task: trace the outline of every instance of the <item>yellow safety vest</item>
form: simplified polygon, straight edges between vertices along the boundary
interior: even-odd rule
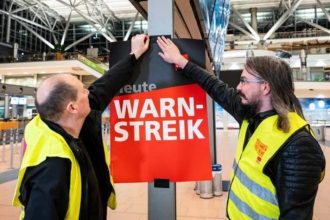
[[[68,208],[65,219],[71,220],[75,219],[79,219],[81,198],[81,176],[79,164],[67,143],[62,136],[50,129],[41,119],[38,114],[26,127],[25,132],[25,141],[27,146],[24,155],[18,175],[18,178],[13,203],[14,206],[23,208],[21,214],[20,219],[24,219],[24,205],[19,201],[20,193],[20,189],[25,172],[28,167],[36,166],[46,160],[47,157],[57,157],[66,158],[71,161],[69,200]],[[115,193],[112,192],[108,201],[108,206],[114,209],[116,206],[116,200]],[[105,147],[105,152],[107,163],[109,163],[109,154],[107,154],[107,148]],[[112,177],[110,176],[112,186],[113,186]]]
[[[295,113],[289,113],[288,116],[290,124],[290,130],[286,133],[278,129],[277,126],[278,115],[271,116],[262,121],[251,136],[243,152],[243,147],[248,124],[246,120],[243,121],[240,130],[235,158],[233,168],[231,175],[231,186],[229,192],[228,199],[227,212],[230,219],[237,220],[261,220],[278,219],[280,214],[275,186],[273,184],[270,178],[262,172],[269,161],[276,153],[290,136],[299,129],[307,125],[307,122]]]

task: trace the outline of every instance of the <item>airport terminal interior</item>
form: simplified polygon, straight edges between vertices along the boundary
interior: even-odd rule
[[[172,13],[167,16],[172,21],[171,33],[158,32],[166,22],[149,9],[159,9],[165,3],[161,0],[0,0],[0,219],[9,220],[19,219],[20,209],[11,205],[24,148],[23,140],[25,125],[37,114],[34,96],[39,83],[49,76],[60,73],[69,73],[77,77],[87,87],[110,68],[112,43],[130,40],[133,35],[144,33],[159,33],[182,39],[193,39],[202,41],[204,46],[206,69],[231,86],[237,87],[246,58],[256,56],[276,56],[286,61],[292,69],[295,91],[303,109],[304,114],[323,150],[326,160],[330,160],[330,0],[171,0]],[[205,196],[197,192],[198,185],[196,181],[176,182],[176,220],[215,220],[226,219],[227,190],[224,183],[222,195]],[[228,182],[237,142],[239,125],[223,108],[209,99],[210,143],[212,163],[222,165],[221,177],[224,182]],[[118,200],[117,210],[108,210],[108,219],[121,220],[148,220],[148,183],[115,183]],[[330,218],[330,170],[327,162],[324,180],[320,184],[314,207],[314,220],[326,220]],[[110,148],[110,112],[108,108],[102,115],[102,132],[104,143]]]

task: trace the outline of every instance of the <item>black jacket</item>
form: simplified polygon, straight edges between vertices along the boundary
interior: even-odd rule
[[[325,166],[325,159],[319,144],[310,134],[306,128],[302,128],[292,135],[283,145],[279,151],[270,161],[265,167],[264,172],[272,181],[277,191],[280,213],[280,219],[301,220],[313,219],[313,207],[319,183],[323,177]],[[219,104],[228,112],[241,124],[244,118],[244,111],[241,106],[240,97],[234,88],[230,88],[223,82],[213,75],[189,61],[183,71],[186,76],[190,77],[195,81]],[[249,125],[247,139],[248,139],[262,120],[277,113],[273,111],[257,114],[254,118],[249,120]],[[245,144],[248,142],[245,139]]]
[[[75,139],[64,131],[60,126],[54,123],[44,120],[47,125],[53,130],[63,136],[69,145],[78,161],[81,169],[82,185],[82,192],[80,214],[80,219],[101,220],[106,219],[107,209],[107,201],[112,190],[109,173],[104,154],[101,127],[101,115],[117,92],[130,78],[134,65],[136,61],[134,55],[129,55],[114,66],[105,74],[91,85],[89,89],[89,101],[91,109],[91,113],[86,118],[80,134],[79,139]],[[71,164],[68,159],[52,157],[35,167],[29,167],[26,171],[22,183],[20,191],[21,195],[20,200],[25,206],[25,219],[45,219],[49,220],[56,219],[64,219],[68,207],[69,197],[70,175]]]

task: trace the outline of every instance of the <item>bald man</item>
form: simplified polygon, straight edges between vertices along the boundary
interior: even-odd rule
[[[27,145],[19,173],[13,204],[22,208],[21,218],[27,219],[67,219],[71,220],[80,219],[103,220],[107,217],[107,206],[113,209],[116,207],[116,199],[111,176],[109,170],[109,155],[102,141],[101,124],[101,115],[113,97],[130,78],[136,60],[149,48],[149,37],[143,34],[132,37],[131,46],[131,54],[110,69],[106,74],[96,81],[87,89],[83,85],[76,77],[68,74],[58,74],[47,79],[39,86],[36,96],[36,107],[39,114],[26,126],[24,137]]]

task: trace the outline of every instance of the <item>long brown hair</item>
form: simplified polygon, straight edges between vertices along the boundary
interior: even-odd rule
[[[289,65],[284,61],[279,58],[267,56],[263,56],[261,57],[251,57],[247,59],[245,66],[246,70],[256,74],[263,79],[269,83],[271,91],[271,102],[273,107],[279,116],[279,120],[277,122],[277,127],[285,132],[288,132],[290,128],[290,124],[288,118],[288,112],[295,112],[303,118],[304,118],[301,106],[299,101],[294,93],[294,84],[292,78],[292,71]]]

